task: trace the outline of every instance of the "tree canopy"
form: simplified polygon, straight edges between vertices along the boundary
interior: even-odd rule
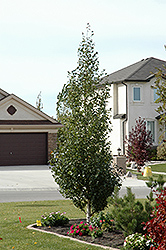
[[[43,109],[43,105],[41,97],[41,91],[40,91],[37,97],[36,102],[36,108],[41,111]]]
[[[52,158],[50,162],[52,166],[52,170],[55,180],[59,185],[62,195],[72,200],[75,206],[85,212],[88,221],[93,213],[103,210],[107,204],[107,198],[112,194],[115,185],[119,185],[120,179],[116,172],[111,167],[112,156],[110,149],[109,132],[111,131],[110,126],[110,112],[107,108],[107,102],[109,95],[109,88],[106,83],[101,86],[100,81],[104,73],[99,71],[99,65],[98,54],[95,50],[95,45],[92,38],[94,34],[91,30],[89,23],[86,29],[86,36],[83,32],[81,42],[78,49],[78,65],[76,69],[68,73],[68,82],[64,86],[58,96],[57,107],[57,115],[58,119],[64,126],[59,130],[57,148],[52,154]]]
[[[162,69],[158,69],[157,73],[155,75],[156,80],[155,81],[155,86],[152,87],[155,89],[156,89],[156,93],[158,96],[157,100],[155,102],[159,104],[159,106],[156,110],[160,115],[160,120],[159,120],[162,125],[163,121],[166,121],[166,66],[163,65],[163,71]]]

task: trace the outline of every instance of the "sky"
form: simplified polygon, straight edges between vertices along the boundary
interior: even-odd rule
[[[166,43],[166,0],[64,0],[0,0],[0,88],[11,94],[12,93],[34,106],[36,106],[36,99],[40,91],[43,105],[42,111],[51,116],[56,117],[56,106],[57,96],[67,82],[67,72],[74,70],[77,66],[77,51],[82,38],[82,32],[86,32],[86,24],[90,22],[91,28],[94,32],[95,49],[99,54],[100,70],[105,69],[107,75],[136,62],[149,57],[153,57],[166,60],[166,52],[164,46]]]

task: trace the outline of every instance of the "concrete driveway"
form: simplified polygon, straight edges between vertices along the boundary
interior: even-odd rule
[[[41,190],[45,189],[50,190],[57,190],[58,186],[55,182],[52,176],[51,171],[47,165],[44,165],[40,166],[14,166],[0,167],[0,190],[18,190],[16,191],[23,190]]]
[[[10,166],[0,167],[0,202],[26,201],[49,200],[53,200],[64,199],[58,191],[58,186],[53,179],[51,171],[47,165],[43,165],[41,166]]]

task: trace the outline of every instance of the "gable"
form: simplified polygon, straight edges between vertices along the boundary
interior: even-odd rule
[[[0,99],[0,120],[12,121],[13,120],[17,121],[18,120],[27,121],[25,120],[32,121],[49,121],[52,123],[58,123],[55,120],[36,108],[19,98],[13,94],[7,96],[5,97],[2,93],[3,98]],[[0,93],[1,95],[1,91]]]

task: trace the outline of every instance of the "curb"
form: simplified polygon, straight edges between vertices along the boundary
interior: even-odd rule
[[[120,250],[119,249],[105,246],[97,244],[95,244],[83,241],[84,240],[79,240],[71,237],[62,235],[52,232],[45,231],[41,229],[34,228],[33,226],[37,224],[36,223],[28,226],[27,225],[27,229],[35,230],[41,232],[55,235],[62,238],[70,239],[70,240],[85,244],[89,245],[94,246],[100,247],[104,249],[116,250]]]

